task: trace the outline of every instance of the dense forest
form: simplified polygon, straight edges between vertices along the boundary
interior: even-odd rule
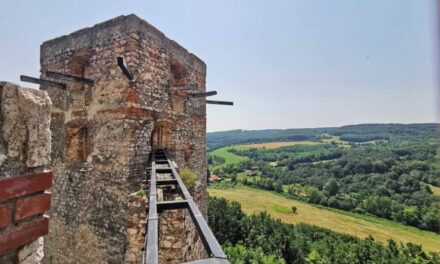
[[[226,164],[214,168],[213,172],[234,182],[288,194],[293,197],[307,202],[364,214],[370,214],[439,233],[440,229],[440,197],[433,194],[431,186],[440,186],[440,168],[438,150],[437,124],[394,125],[362,125],[333,128],[293,130],[268,130],[264,132],[229,132],[220,140],[220,132],[208,138],[208,142],[213,146],[231,144],[230,134],[242,134],[241,143],[256,142],[260,142],[257,136],[261,135],[264,140],[270,138],[278,140],[283,134],[288,141],[292,135],[297,136],[301,134],[313,140],[316,144],[290,146],[272,149],[259,148],[229,149],[230,153],[249,158],[237,164]],[[209,162],[219,164],[224,162],[221,157],[211,156]],[[246,176],[243,172],[253,172]]]
[[[340,136],[341,140],[345,140],[355,142],[363,142],[380,139],[389,140],[409,138],[432,138],[438,133],[438,124],[427,123],[429,124],[371,124],[351,125],[339,127],[319,128],[293,129],[245,130],[235,130],[229,131],[208,133],[207,137],[208,147],[209,151],[225,146],[240,144],[280,141],[301,141],[310,140],[319,141],[322,134],[328,134]]]
[[[240,204],[233,202],[228,202],[224,199],[210,198],[209,203],[209,224],[218,240],[222,244],[232,263],[242,264],[255,263],[278,264],[290,263],[295,264],[310,263],[342,263],[353,264],[382,263],[399,264],[403,263],[432,264],[440,263],[440,256],[435,253],[425,253],[420,246],[411,243],[405,244],[399,244],[392,240],[388,241],[387,245],[375,242],[373,238],[369,237],[363,240],[347,235],[336,233],[326,229],[304,224],[295,225],[282,223],[272,218],[266,213],[261,213],[247,216],[242,212]]]

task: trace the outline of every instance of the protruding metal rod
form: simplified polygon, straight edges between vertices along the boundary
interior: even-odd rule
[[[38,84],[42,85],[49,86],[65,90],[67,89],[66,84],[41,79],[23,75],[21,75],[20,78],[21,81],[26,82]]]
[[[193,93],[187,95],[194,98],[208,97],[209,96],[217,95],[217,91],[210,91],[208,92]]]
[[[94,80],[85,78],[78,76],[62,73],[50,71],[46,71],[46,76],[50,78],[64,80],[64,81],[75,82],[81,82],[86,83],[90,85],[92,85],[94,84]]]
[[[206,103],[209,104],[225,105],[233,105],[233,102],[225,101],[220,101],[206,100]]]
[[[123,57],[117,57],[117,62],[118,66],[119,66],[126,77],[131,81],[135,80],[132,73],[125,64],[124,61]]]
[[[189,84],[179,85],[172,85],[170,86],[170,90],[174,91],[181,90],[197,90],[198,86],[197,84],[193,83]]]

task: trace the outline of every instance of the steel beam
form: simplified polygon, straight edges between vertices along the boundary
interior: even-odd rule
[[[191,217],[201,239],[210,257],[214,257],[218,258],[227,259],[227,257],[223,251],[220,245],[213,234],[203,216],[194,201],[192,199],[188,201],[189,211]]]
[[[227,259],[217,258],[210,258],[206,259],[199,260],[188,262],[182,263],[185,264],[230,264],[230,263]]]
[[[210,96],[217,95],[217,91],[210,91],[208,92],[191,93],[187,95],[190,97],[197,98],[206,97]]]
[[[233,105],[233,102],[225,101],[220,101],[206,100],[206,104],[210,104],[225,105]]]
[[[125,65],[123,57],[117,57],[117,63],[118,65],[121,69],[124,74],[130,81],[134,81],[134,78],[132,73],[126,65]]]
[[[157,202],[157,210],[160,211],[166,210],[181,209],[188,208],[188,201],[184,200],[175,200],[171,201]]]
[[[21,75],[20,78],[21,81],[26,82],[43,85],[45,86],[49,86],[57,88],[64,90],[68,89],[67,88],[66,84],[56,82],[48,80],[41,79],[23,75]]]
[[[55,79],[58,79],[70,82],[82,82],[90,85],[94,85],[94,80],[85,78],[78,76],[62,73],[50,71],[47,71],[45,72],[47,77]]]
[[[158,227],[158,213],[165,210],[182,209],[188,210],[195,227],[201,239],[205,249],[208,254],[209,258],[197,261],[193,263],[207,263],[229,264],[227,257],[224,253],[215,237],[182,180],[169,153],[165,150],[154,150],[151,155],[151,170],[149,195],[148,218],[148,231],[145,242],[145,251],[143,255],[142,264],[158,264],[158,252],[159,248]],[[157,202],[157,187],[161,185],[168,185],[174,183],[181,193],[183,200],[161,201]],[[157,180],[157,174],[162,171],[166,171],[172,175],[172,179]],[[168,164],[169,168],[159,169],[156,163],[157,159],[161,159],[161,164]]]
[[[157,180],[156,183],[157,186],[168,185],[174,185],[178,183],[176,179],[166,179],[162,180]]]
[[[150,180],[149,196],[148,217],[148,226],[145,244],[145,252],[143,260],[143,263],[150,263],[154,264],[158,263],[159,239],[158,231],[159,229],[157,209],[157,200],[156,177],[156,165],[153,161],[152,166]],[[152,158],[154,161],[154,151],[152,154]]]

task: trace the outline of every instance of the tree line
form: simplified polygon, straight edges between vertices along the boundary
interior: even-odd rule
[[[440,187],[440,166],[437,153],[438,145],[425,139],[415,139],[410,141],[405,140],[346,148],[326,144],[312,145],[298,145],[274,149],[256,149],[230,150],[238,155],[249,157],[249,159],[237,165],[226,165],[215,169],[214,173],[219,174],[236,182],[282,193],[286,192],[296,198],[307,202],[359,213],[374,215],[435,232],[440,232],[440,197],[434,195],[428,184]],[[257,170],[259,177],[236,177],[240,173],[248,170]],[[278,166],[273,166],[274,161]]]
[[[305,224],[286,224],[274,219],[264,212],[247,216],[242,212],[240,204],[236,202],[229,202],[222,198],[209,198],[209,225],[230,259],[231,263],[240,263],[245,264],[256,263],[279,264],[291,263],[295,264],[328,263],[345,263],[353,264],[382,263],[399,264],[403,263],[426,264],[440,264],[440,257],[438,253],[425,253],[421,246],[412,243],[402,244],[390,239],[386,245],[377,242],[370,236],[363,240],[349,235],[340,234],[327,229]]]

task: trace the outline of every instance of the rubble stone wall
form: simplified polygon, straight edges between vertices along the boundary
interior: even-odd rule
[[[146,22],[133,15],[119,17],[44,43],[41,47],[41,76],[48,79],[45,71],[54,71],[94,79],[94,85],[80,82],[67,82],[67,91],[47,86],[40,87],[49,93],[54,106],[52,114],[52,167],[54,171],[53,204],[51,211],[51,231],[45,242],[45,263],[122,263],[138,255],[142,247],[133,241],[131,228],[140,220],[133,214],[141,216],[133,204],[130,194],[138,191],[146,174],[150,151],[154,148],[167,148],[181,167],[188,167],[198,174],[199,181],[195,201],[206,216],[207,207],[206,176],[207,168],[205,152],[206,111],[205,98],[187,98],[188,91],[171,89],[174,85],[197,84],[197,92],[205,91],[206,66],[202,61]],[[133,83],[127,79],[116,64],[117,56],[122,56],[135,77]],[[200,243],[194,245],[193,257],[186,253],[188,259],[195,258],[203,248]],[[175,232],[196,232],[184,226]],[[176,251],[170,246],[169,255]]]

